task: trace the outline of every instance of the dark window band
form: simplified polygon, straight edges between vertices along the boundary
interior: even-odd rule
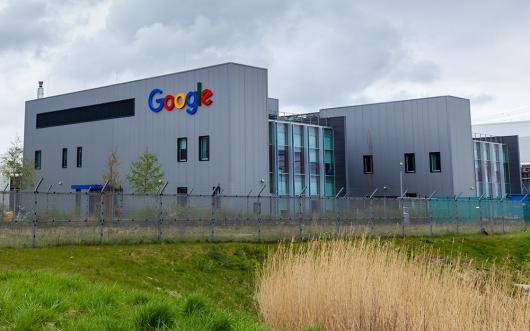
[[[36,121],[36,129],[42,128],[81,123],[127,117],[131,117],[135,115],[135,99],[127,99],[118,101],[67,109],[43,113],[37,114]]]

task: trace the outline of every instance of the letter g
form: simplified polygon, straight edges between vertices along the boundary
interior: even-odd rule
[[[156,94],[161,94],[164,92],[163,91],[157,88],[155,88],[150,92],[148,100],[148,105],[151,111],[154,112],[159,112],[162,110],[163,106],[163,98],[159,98],[155,99],[155,105],[153,105],[153,99]]]

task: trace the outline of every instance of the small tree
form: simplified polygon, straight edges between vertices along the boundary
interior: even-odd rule
[[[22,141],[19,137],[16,137],[14,141],[11,142],[11,146],[6,153],[3,154],[0,159],[0,174],[12,182],[16,188],[25,189],[32,185],[35,172],[33,161],[31,159],[24,157]]]
[[[133,161],[126,178],[133,188],[138,193],[150,193],[155,191],[159,186],[164,177],[164,174],[161,169],[157,156],[146,148],[142,155],[135,161]]]
[[[106,166],[105,170],[103,174],[103,184],[108,180],[110,185],[113,190],[121,190],[121,183],[120,176],[118,170],[120,163],[117,152],[114,150],[109,154],[106,162]]]

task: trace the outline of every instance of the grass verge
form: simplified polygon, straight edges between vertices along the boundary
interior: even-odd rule
[[[215,307],[204,296],[192,295],[176,299],[157,294],[139,290],[124,290],[117,286],[90,283],[78,276],[54,274],[42,272],[1,272],[0,277],[0,329],[25,330],[199,330],[266,330],[244,315],[231,313]],[[189,309],[190,301],[195,308],[200,305],[201,309]]]

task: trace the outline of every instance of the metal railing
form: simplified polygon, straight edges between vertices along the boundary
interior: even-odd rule
[[[166,240],[257,241],[270,241],[286,239],[300,240],[316,236],[333,236],[366,234],[380,236],[438,235],[452,233],[498,233],[523,230],[526,226],[525,217],[528,213],[528,204],[523,201],[470,199],[364,198],[326,198],[243,196],[216,196],[157,194],[144,195],[104,192],[73,193],[25,192],[12,191],[1,194],[0,247],[15,246],[40,246],[79,243],[149,242]]]

